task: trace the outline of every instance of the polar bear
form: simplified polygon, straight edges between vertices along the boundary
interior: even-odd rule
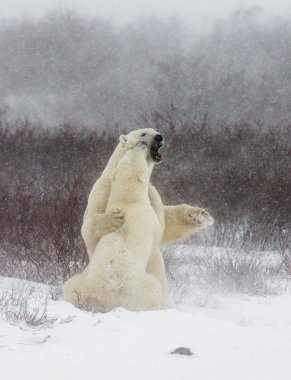
[[[154,165],[158,163],[162,160],[159,150],[163,143],[163,137],[158,132],[151,128],[135,130],[124,136],[120,136],[120,141],[108,162],[108,163],[99,179],[95,183],[90,193],[86,210],[84,215],[81,233],[86,246],[90,260],[99,241],[103,236],[119,229],[124,222],[124,214],[121,209],[109,210],[106,209],[111,189],[111,184],[110,177],[122,156],[138,141],[146,141],[148,148],[148,154],[147,159],[150,164],[149,170],[151,171]],[[151,205],[157,216],[160,224],[161,236],[160,241],[153,245],[151,254],[147,264],[147,273],[154,275],[161,284],[163,292],[163,303],[165,306],[166,300],[166,294],[167,287],[166,274],[164,262],[160,247],[170,245],[172,242],[177,241],[199,231],[204,228],[213,224],[213,220],[209,213],[203,209],[185,204],[170,206],[164,205],[158,192],[154,186],[149,182],[148,192]]]
[[[81,229],[81,233],[87,249],[88,254],[90,259],[95,249],[97,244],[101,237],[120,228],[124,221],[124,213],[118,209],[105,212],[107,205],[111,189],[111,178],[113,173],[116,169],[119,162],[126,152],[134,147],[139,140],[134,136],[131,138],[121,135],[119,139],[119,143],[114,151],[100,177],[95,183],[89,195],[87,208],[86,208]]]
[[[156,277],[146,273],[147,264],[152,252],[152,247],[158,245],[163,232],[156,213],[151,205],[148,194],[149,183],[152,164],[147,160],[148,152],[147,142],[139,141],[134,148],[126,152],[111,175],[111,189],[105,212],[113,216],[116,209],[122,209],[124,217],[124,223],[118,230],[103,236],[99,241],[88,265],[84,272],[69,279],[64,286],[64,296],[66,300],[79,307],[91,310],[105,312],[121,306],[133,311],[159,309],[162,305],[162,286]]]

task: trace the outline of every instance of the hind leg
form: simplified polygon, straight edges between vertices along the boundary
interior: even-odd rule
[[[129,298],[128,303],[126,307],[127,308],[132,311],[158,310],[162,308],[163,304],[163,293],[162,288],[160,283],[154,276],[149,274],[145,274],[143,278],[139,282],[139,287],[135,282],[134,293],[133,298]]]
[[[72,277],[66,281],[63,287],[63,292],[64,300],[68,302],[81,309],[87,309],[87,305],[89,297],[90,292],[87,286],[86,285],[86,278],[83,274],[79,274]]]

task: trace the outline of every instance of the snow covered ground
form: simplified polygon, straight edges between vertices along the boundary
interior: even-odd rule
[[[183,304],[163,311],[143,312],[135,313],[120,309],[104,314],[93,314],[81,311],[62,301],[49,301],[47,307],[48,316],[57,318],[50,328],[33,328],[21,323],[0,320],[0,370],[2,379],[17,380],[53,380],[75,380],[88,379],[113,380],[117,379],[132,380],[205,380],[252,379],[256,380],[291,379],[291,294],[274,297],[224,296],[214,294],[209,297],[206,307],[196,307]],[[20,287],[24,285],[29,290],[32,307],[41,306],[48,289],[45,285],[1,278],[0,283],[0,290],[4,291],[16,286]],[[189,348],[194,355],[189,356],[170,353],[180,347]]]

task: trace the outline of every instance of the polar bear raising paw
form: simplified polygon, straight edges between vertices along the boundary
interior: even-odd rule
[[[95,260],[99,244],[113,234],[119,235],[128,229],[128,213],[124,208],[124,203],[116,204],[113,208],[109,207],[109,200],[115,190],[124,196],[124,202],[128,204],[130,198],[133,205],[130,231],[134,238],[138,237],[141,241],[148,237],[143,225],[143,214],[138,211],[137,203],[133,202],[131,186],[125,181],[121,188],[116,185],[116,173],[127,175],[129,170],[117,170],[121,162],[123,168],[131,165],[129,157],[136,154],[140,148],[144,153],[143,163],[147,165],[147,171],[139,175],[137,183],[141,185],[147,184],[142,191],[147,193],[147,197],[143,194],[143,201],[150,204],[149,212],[153,211],[155,215],[154,232],[151,232],[151,251],[146,266],[146,273],[157,280],[162,290],[162,302],[154,304],[157,309],[166,305],[167,284],[164,260],[160,248],[187,237],[213,224],[213,220],[209,213],[203,209],[184,204],[178,205],[164,205],[158,192],[148,179],[155,164],[162,161],[160,150],[163,144],[163,135],[151,128],[133,130],[125,136],[120,136],[119,142],[108,162],[102,174],[97,180],[90,193],[86,210],[84,216],[81,233],[87,248],[90,261]],[[135,309],[144,310],[141,305],[136,304]],[[127,307],[126,302],[120,306]],[[123,261],[124,266],[128,265]]]

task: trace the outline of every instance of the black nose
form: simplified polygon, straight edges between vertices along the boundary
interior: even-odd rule
[[[163,139],[162,135],[158,134],[154,136],[156,137],[154,138],[156,142],[162,142],[163,140]]]

